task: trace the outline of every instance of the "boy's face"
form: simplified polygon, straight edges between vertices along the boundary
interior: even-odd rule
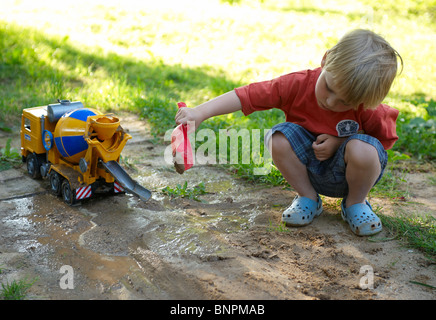
[[[315,88],[315,94],[318,104],[321,109],[328,110],[335,112],[344,112],[349,110],[354,109],[354,106],[348,104],[339,94],[332,75],[331,73],[323,69],[317,81]]]

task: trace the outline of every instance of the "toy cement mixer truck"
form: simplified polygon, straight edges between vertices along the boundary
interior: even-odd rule
[[[57,196],[61,196],[67,204],[72,205],[97,193],[109,192],[116,193],[127,191],[146,201],[151,197],[151,192],[134,181],[119,164],[119,157],[127,141],[131,137],[120,125],[119,119],[112,115],[105,115],[94,109],[84,107],[81,102],[71,102],[67,100],[59,100],[59,104],[24,109],[22,113],[21,134],[21,150],[23,161],[27,163],[27,172],[33,179],[44,178],[49,179],[51,191]]]

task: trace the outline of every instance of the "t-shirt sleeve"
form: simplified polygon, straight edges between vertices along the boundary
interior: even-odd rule
[[[241,101],[242,109],[243,114],[247,116],[255,111],[267,110],[272,108],[276,108],[280,107],[281,103],[280,94],[280,84],[278,79],[275,79],[267,81],[253,83],[242,87],[236,88],[235,91]]]
[[[396,122],[399,112],[399,111],[386,105],[382,104],[373,112],[367,112],[363,120],[363,126],[365,133],[374,137],[378,139],[382,144],[385,150],[391,149],[398,138],[396,131]]]
[[[300,73],[292,73],[267,81],[257,82],[241,87],[234,89],[241,102],[243,115],[248,115],[255,111],[260,111],[275,108],[281,108],[285,105],[289,105],[290,101],[295,94],[295,84],[299,81],[296,81]]]

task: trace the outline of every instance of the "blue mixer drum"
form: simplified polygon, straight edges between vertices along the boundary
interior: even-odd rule
[[[62,157],[71,163],[78,164],[80,159],[85,156],[88,145],[84,138],[84,134],[86,129],[87,117],[101,114],[99,111],[88,108],[83,108],[74,110],[65,114],[59,119],[54,132],[54,140],[57,148]]]

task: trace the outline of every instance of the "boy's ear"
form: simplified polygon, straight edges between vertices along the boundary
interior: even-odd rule
[[[326,58],[329,52],[329,50],[327,50],[324,55],[321,62],[321,67],[323,68],[325,64]]]

